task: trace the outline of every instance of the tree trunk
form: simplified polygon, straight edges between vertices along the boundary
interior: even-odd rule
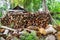
[[[48,10],[46,3],[46,0],[43,0],[42,4],[43,2],[42,7],[43,5],[43,11],[45,12],[49,11]]]

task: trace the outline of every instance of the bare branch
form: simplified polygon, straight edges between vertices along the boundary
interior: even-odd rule
[[[0,28],[2,28],[7,29],[12,31],[16,31],[16,29],[13,29],[6,26],[1,26]]]

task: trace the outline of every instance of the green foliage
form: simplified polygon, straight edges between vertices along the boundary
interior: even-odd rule
[[[60,13],[53,13],[52,17],[53,17],[57,24],[60,25]]]
[[[60,2],[59,2],[55,0],[49,0],[45,3],[47,3],[48,9],[52,12],[60,12]]]
[[[2,13],[0,13],[0,17],[2,17]]]
[[[24,0],[10,0],[10,5],[11,3],[10,8],[12,9],[18,5],[21,6],[23,6],[24,2]]]
[[[12,8],[18,5],[21,6],[23,6],[26,10],[36,12],[34,11],[38,11],[38,9],[42,7],[42,0],[11,0],[10,4],[11,2],[11,6]],[[52,12],[60,12],[60,2],[59,2],[55,0],[47,0],[46,3],[48,7],[48,9]]]
[[[24,31],[25,33],[22,35],[20,35],[20,40],[39,40],[37,36],[36,37],[36,32],[32,31],[34,32],[29,33]]]
[[[29,0],[29,2],[27,2],[27,0],[24,2],[24,6],[26,10],[34,12],[39,10],[38,9],[41,7],[41,2],[42,4],[41,0]]]
[[[48,0],[46,3],[48,7],[48,10],[49,8],[50,12],[54,12],[52,14],[54,15],[52,15],[55,21],[59,26],[60,24],[60,13],[58,15],[58,12],[60,12],[60,6],[60,2],[59,2],[55,0]]]
[[[0,0],[0,17],[2,17],[2,12],[7,10],[8,8],[8,6],[7,1],[3,0],[4,1]]]
[[[25,2],[25,6],[24,6],[26,10],[28,10],[28,11],[37,11],[40,8],[40,3],[42,2],[40,0],[31,0],[28,2],[28,4],[27,4],[27,0],[26,0],[26,2]],[[27,5],[26,5],[27,4]]]
[[[22,6],[28,11],[33,11],[33,12],[38,10],[41,6],[41,2],[42,4],[41,0],[10,0],[11,5],[11,9],[18,5],[21,6]]]

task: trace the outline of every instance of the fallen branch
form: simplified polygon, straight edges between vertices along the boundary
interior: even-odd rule
[[[16,31],[16,29],[13,29],[6,26],[1,26],[0,28],[2,28],[7,29],[12,31]]]
[[[4,28],[4,29],[13,31],[13,35],[15,33],[19,34],[23,34],[25,32],[21,32],[17,33],[18,30],[10,28],[6,26],[1,26],[0,28]],[[27,30],[26,28],[25,30]]]

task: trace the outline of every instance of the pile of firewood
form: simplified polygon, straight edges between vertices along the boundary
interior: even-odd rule
[[[1,21],[2,25],[6,26],[10,26],[13,25],[13,28],[17,29],[20,28],[27,28],[29,26],[34,26],[41,27],[45,28],[49,23],[51,21],[50,18],[49,14],[43,12],[41,13],[37,12],[32,14],[27,12],[28,13],[15,12],[8,12],[5,17],[1,19]]]
[[[8,12],[5,17],[1,18],[1,22],[3,26],[0,26],[3,28],[0,28],[0,33],[3,33],[2,35],[0,34],[0,37],[3,37],[5,39],[12,39],[10,37],[14,36],[18,38],[19,38],[19,37],[23,32],[25,30],[29,33],[31,33],[32,30],[36,31],[36,34],[40,39],[42,35],[44,38],[44,35],[46,39],[44,40],[49,40],[47,39],[51,40],[56,40],[56,39],[60,40],[60,32],[58,33],[57,31],[60,27],[59,27],[55,29],[53,26],[54,25],[50,25],[51,19],[49,14],[48,13],[40,12],[42,13],[38,12],[34,13],[33,14],[28,12],[27,13],[19,12]],[[10,34],[7,36],[5,34],[6,34]],[[12,29],[11,27],[12,25]],[[53,39],[51,39],[51,38],[52,38]],[[3,35],[3,34],[4,34],[4,35]]]

